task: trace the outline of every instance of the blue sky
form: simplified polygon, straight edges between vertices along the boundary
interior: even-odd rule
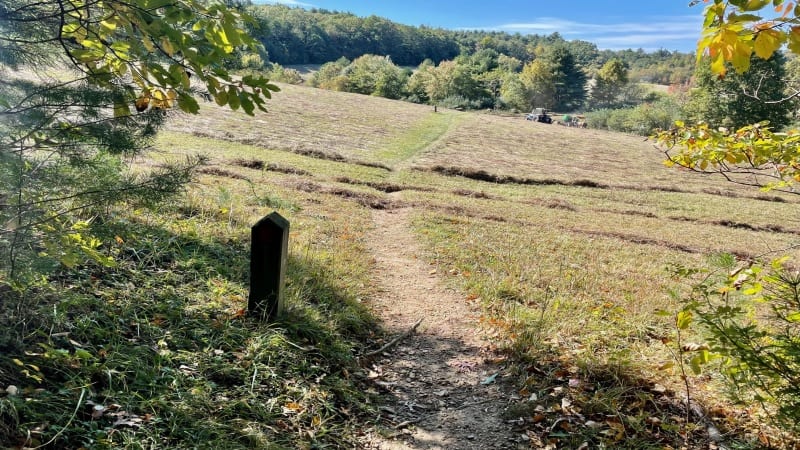
[[[313,7],[353,13],[360,16],[378,15],[400,23],[417,26],[424,25],[449,29],[476,29],[538,34],[558,32],[567,40],[579,39],[592,42],[602,49],[642,48],[649,51],[662,48],[687,52],[694,51],[702,23],[702,4],[690,8],[687,0],[573,0],[569,1],[505,0],[484,1],[470,0],[279,0],[254,0],[260,3],[280,3],[308,8]]]

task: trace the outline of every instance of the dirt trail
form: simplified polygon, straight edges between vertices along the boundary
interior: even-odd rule
[[[529,447],[524,434],[502,418],[502,413],[513,397],[504,391],[511,389],[503,383],[503,366],[487,362],[492,357],[478,335],[477,312],[469,306],[464,296],[442,286],[433,267],[422,260],[419,246],[410,229],[411,208],[374,210],[375,229],[368,234],[368,245],[376,261],[375,279],[380,291],[372,301],[372,306],[390,333],[399,334],[410,329],[417,320],[423,319],[416,332],[374,360],[369,375],[388,401],[382,409],[386,429],[391,430],[388,437],[370,433],[364,443],[367,448],[391,450],[408,449],[512,449]]]

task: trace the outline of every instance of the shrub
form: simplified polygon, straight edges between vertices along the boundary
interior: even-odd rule
[[[263,58],[257,53],[242,53],[240,60],[240,64],[242,69],[250,69],[255,70],[264,69],[265,65]]]
[[[304,80],[301,75],[296,69],[286,68],[277,63],[273,63],[266,75],[270,80],[290,84],[302,84]]]
[[[585,114],[586,123],[589,128],[604,129],[608,129],[608,120],[613,110],[605,108],[589,112]]]
[[[640,105],[633,108],[611,109],[603,109],[587,113],[586,117],[587,127],[605,129],[623,132],[644,135],[652,134],[656,129],[669,129],[676,120],[680,118],[680,109],[674,101],[668,98],[662,98],[656,101]]]
[[[691,368],[697,375],[709,361],[720,361],[721,372],[732,388],[728,391],[733,400],[746,404],[759,403],[775,418],[777,424],[790,431],[800,431],[800,273],[784,268],[785,258],[774,261],[770,266],[750,265],[739,267],[732,255],[722,255],[713,259],[711,268],[701,269],[676,268],[675,273],[685,279],[700,276],[682,298],[683,308],[678,314],[678,329],[694,328],[707,338],[707,345],[699,345],[690,361]]]
[[[445,98],[437,103],[440,105],[447,108],[458,109],[472,109],[472,110],[492,107],[493,103],[492,98],[486,97],[475,99],[471,99],[458,95],[454,95]]]
[[[345,69],[351,62],[345,58],[340,58],[339,60],[323,64],[318,71],[314,73],[309,82],[311,86],[325,89],[329,89],[342,91],[346,91],[348,89],[338,89],[341,88],[346,87],[347,80],[343,73]]]
[[[624,132],[634,132],[637,125],[630,120],[634,110],[633,108],[626,108],[624,109],[618,109],[612,110],[608,118],[607,125],[609,129]]]

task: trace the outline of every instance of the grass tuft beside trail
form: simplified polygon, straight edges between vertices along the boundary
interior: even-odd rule
[[[369,295],[368,262],[357,231],[367,226],[364,210],[347,201],[331,199],[315,208],[298,206],[303,200],[276,190],[254,187],[241,180],[204,176],[182,201],[155,211],[118,211],[118,221],[105,229],[106,251],[116,256],[117,267],[105,268],[88,265],[58,273],[48,286],[19,296],[5,291],[2,321],[3,357],[0,361],[0,387],[15,386],[19,393],[0,397],[0,442],[5,446],[68,448],[301,448],[313,445],[354,446],[362,418],[372,411],[372,400],[357,373],[356,355],[376,334],[376,323],[362,301]],[[292,219],[292,245],[287,276],[288,315],[269,326],[245,316],[249,265],[249,227],[255,217],[274,208]],[[348,226],[340,226],[346,214]]]

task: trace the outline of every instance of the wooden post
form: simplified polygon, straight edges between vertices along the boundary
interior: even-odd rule
[[[251,229],[250,291],[248,301],[248,312],[270,321],[274,320],[284,312],[284,285],[288,248],[289,222],[276,211],[260,219]]]

